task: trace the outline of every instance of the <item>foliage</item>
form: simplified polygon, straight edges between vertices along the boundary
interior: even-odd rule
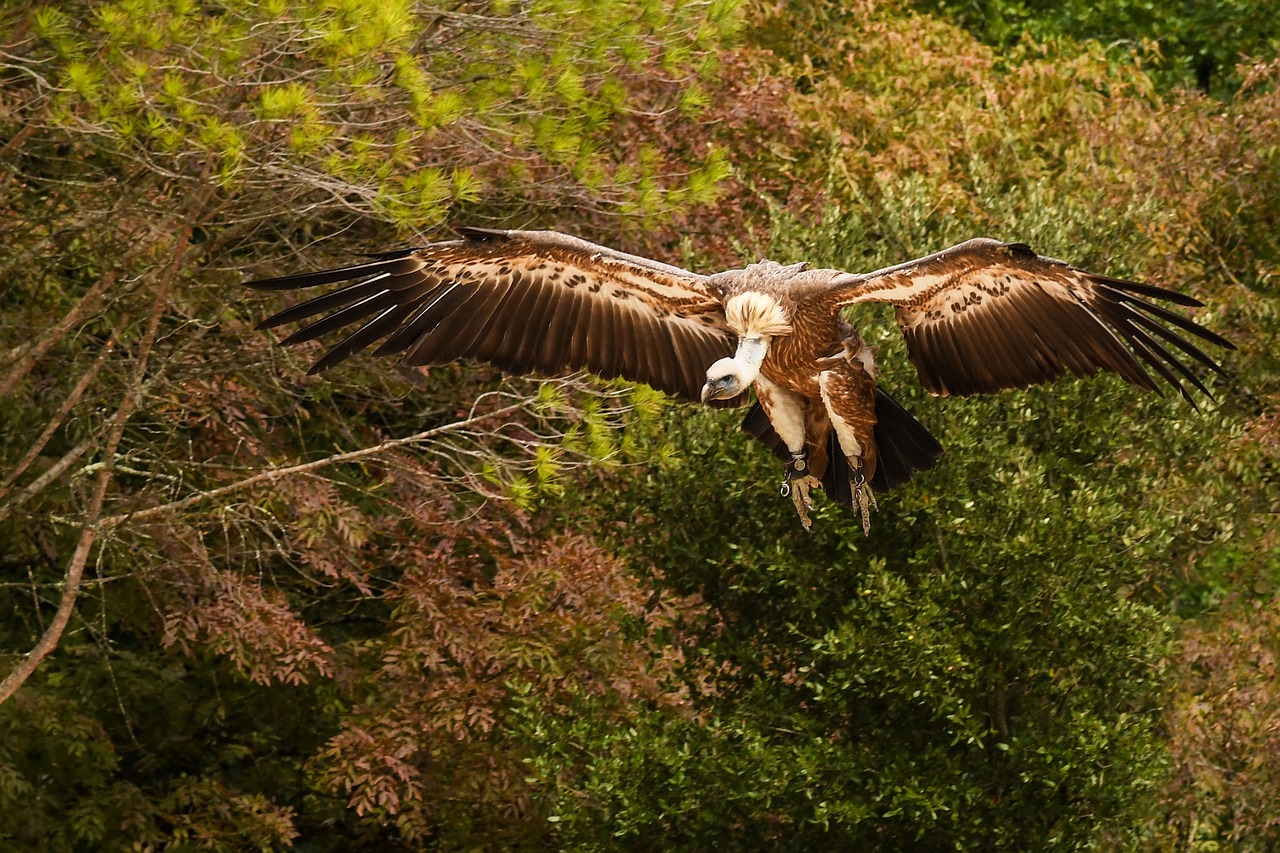
[[[1181,674],[1176,703],[1170,710],[1171,749],[1177,771],[1170,788],[1166,831],[1171,838],[1190,839],[1190,849],[1212,849],[1225,840],[1244,850],[1264,850],[1275,846],[1280,833],[1273,805],[1280,786],[1276,771],[1280,747],[1280,697],[1277,693],[1276,665],[1280,628],[1271,597],[1277,570],[1272,544],[1269,552],[1256,554],[1253,568],[1263,575],[1264,590],[1233,594],[1227,606],[1204,623],[1188,625],[1178,660]],[[1235,579],[1245,581],[1246,572]]]
[[[666,695],[648,633],[676,642],[617,567],[587,545],[520,533],[519,511],[491,503],[496,494],[530,503],[594,453],[611,454],[617,426],[643,417],[626,394],[585,396],[571,381],[550,397],[531,383],[501,385],[491,371],[450,370],[390,377],[374,369],[304,386],[295,360],[250,328],[262,305],[244,306],[240,268],[299,253],[321,234],[342,234],[326,251],[373,239],[368,222],[415,237],[457,212],[497,221],[555,214],[589,232],[660,218],[674,206],[712,197],[720,159],[705,148],[695,160],[655,150],[632,129],[633,117],[658,114],[675,130],[700,110],[699,81],[714,70],[718,42],[735,27],[732,4],[593,4],[478,4],[119,1],[6,10],[0,18],[1,260],[7,300],[0,336],[0,469],[5,698],[60,643],[59,651],[4,709],[0,835],[7,847],[108,849],[150,845],[344,848],[463,833],[440,822],[469,810],[422,807],[412,790],[487,790],[496,746],[483,739],[433,765],[429,743],[420,758],[353,756],[357,725],[411,706],[412,684],[381,693],[379,660],[436,642],[418,635],[407,598],[425,588],[454,589],[453,611],[475,615],[449,649],[489,633],[519,590],[488,586],[513,577],[535,581],[526,593],[566,599],[552,625],[515,625],[492,655],[518,651],[529,659],[508,675],[543,687],[561,656],[598,650],[600,679],[634,681],[636,702]],[[431,707],[432,721],[480,709],[497,719],[507,690],[469,671]],[[356,450],[420,432],[419,455],[388,445],[377,455]],[[513,834],[542,832],[521,807],[504,814]],[[409,790],[386,800],[388,760]],[[423,737],[453,738],[413,717]]]
[[[1228,96],[1237,91],[1242,79],[1235,69],[1242,62],[1272,55],[1280,31],[1272,4],[1255,0],[1226,0],[1155,3],[1126,0],[1070,0],[1063,2],[1044,0],[918,0],[915,8],[954,19],[983,42],[1004,50],[1026,39],[1067,47],[1067,39],[1104,45],[1120,62],[1133,55],[1145,64],[1163,88],[1194,85],[1217,96]]]
[[[891,2],[757,4],[743,17],[742,43],[725,47],[740,20],[731,3],[417,3],[126,0],[52,5],[0,17],[0,263],[7,300],[0,332],[2,643],[7,672],[74,607],[56,650],[0,709],[0,840],[13,849],[227,848],[946,849],[1272,845],[1273,753],[1277,462],[1280,65],[1244,66],[1233,103],[1160,90],[1141,68],[1097,45],[984,45],[956,25]],[[301,359],[250,328],[266,307],[245,301],[240,273],[338,261],[346,250],[419,233],[452,218],[561,228],[669,258],[732,264],[761,254],[853,269],[881,267],[977,234],[1026,240],[1049,255],[1190,291],[1209,304],[1198,318],[1243,345],[1203,413],[1102,378],[980,400],[925,400],[887,315],[854,317],[879,350],[889,388],[944,441],[943,466],[881,500],[871,534],[828,506],[808,537],[775,491],[777,463],[735,431],[732,414],[693,411],[616,384],[509,382],[474,364],[400,373],[368,358],[318,380],[301,380]]]
[[[667,455],[682,461],[610,489],[609,511],[587,523],[606,529],[627,518],[616,547],[701,595],[724,624],[707,640],[708,654],[725,668],[710,726],[661,719],[622,732],[593,726],[588,716],[553,725],[533,707],[526,723],[539,741],[597,744],[584,755],[555,748],[537,762],[568,846],[597,849],[661,838],[664,849],[796,847],[922,849],[1175,846],[1192,827],[1206,846],[1221,838],[1263,847],[1272,832],[1259,806],[1275,796],[1262,771],[1225,788],[1211,769],[1223,759],[1260,769],[1269,713],[1250,719],[1248,734],[1223,743],[1213,728],[1167,712],[1206,687],[1169,678],[1176,612],[1239,579],[1214,567],[1246,561],[1274,574],[1266,533],[1278,503],[1274,433],[1275,237],[1267,222],[1276,187],[1268,140],[1277,123],[1271,69],[1253,69],[1246,96],[1227,114],[1193,95],[1164,106],[1143,76],[1093,50],[1062,61],[1028,49],[1003,62],[936,21],[864,6],[836,14],[823,4],[791,31],[792,6],[766,17],[752,33],[785,59],[781,73],[802,83],[788,104],[813,138],[833,139],[825,163],[809,149],[779,152],[798,180],[821,181],[832,213],[775,209],[772,257],[851,269],[876,268],[980,233],[1025,239],[1049,254],[1187,288],[1212,301],[1205,321],[1228,325],[1245,345],[1235,388],[1218,387],[1222,408],[1198,414],[1171,400],[1141,400],[1117,382],[1066,383],[996,399],[929,405],[906,395],[949,450],[942,466],[899,494],[884,497],[869,541],[849,521],[829,512],[811,541],[778,536],[791,510],[762,485],[779,476],[771,459],[728,433],[728,418],[671,419]],[[1233,658],[1237,689],[1265,690],[1273,631],[1265,621]],[[898,336],[860,314],[896,394],[913,385]],[[1207,788],[1218,793],[1205,807],[1187,809]],[[1172,725],[1180,730],[1171,756],[1162,741]],[[1271,585],[1257,606],[1275,608]]]

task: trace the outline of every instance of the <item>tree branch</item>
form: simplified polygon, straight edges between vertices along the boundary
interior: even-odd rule
[[[189,496],[179,500],[135,512],[110,516],[97,522],[97,529],[101,531],[129,522],[144,521],[166,513],[185,509],[202,502],[244,490],[263,483],[272,483],[284,478],[310,472],[336,464],[374,456],[387,451],[421,442],[452,431],[463,429],[490,418],[508,415],[527,405],[529,400],[522,400],[496,410],[473,415],[463,420],[437,427],[406,437],[386,441],[374,446],[337,454],[309,462],[270,469],[233,483]]]
[[[61,341],[72,328],[96,306],[99,299],[106,290],[115,283],[119,274],[117,270],[112,270],[100,278],[68,313],[25,353],[19,358],[13,368],[0,384],[0,397],[6,396],[49,349]]]
[[[64,400],[58,411],[15,467],[0,484],[0,499],[7,495],[11,486],[29,467],[69,415],[101,368],[114,345],[114,340],[110,340],[101,351],[91,367],[87,370]],[[0,510],[0,521],[12,510],[11,506]],[[28,487],[33,493],[40,489]],[[45,479],[43,475],[37,482]]]
[[[0,507],[0,522],[5,519],[24,503],[42,490],[51,482],[62,474],[92,447],[94,440],[90,437],[68,451],[55,463],[35,480],[16,494],[12,499]]]
[[[148,325],[142,340],[129,388],[113,420],[111,431],[102,451],[103,466],[99,472],[79,541],[65,572],[59,604],[52,620],[33,649],[0,683],[0,705],[8,700],[58,646],[76,605],[85,567],[98,534],[98,523],[113,474],[113,461],[129,420],[141,397],[149,358],[157,336],[164,306],[189,242],[195,217],[187,220],[179,235],[171,261],[165,270],[152,303]],[[87,294],[61,325],[68,329],[88,307],[91,298]],[[192,207],[197,212],[203,209],[213,187],[207,184]],[[9,377],[14,381],[31,365],[23,367],[21,363]],[[102,278],[100,282],[116,279],[118,275],[113,271]],[[66,332],[64,328],[56,337],[45,337],[51,343]],[[43,352],[38,350],[31,363]]]

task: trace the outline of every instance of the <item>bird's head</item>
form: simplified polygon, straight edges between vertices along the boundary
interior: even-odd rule
[[[759,369],[736,358],[725,357],[713,363],[707,371],[707,378],[701,392],[702,403],[718,400],[730,399],[743,393],[751,384],[759,373]]]

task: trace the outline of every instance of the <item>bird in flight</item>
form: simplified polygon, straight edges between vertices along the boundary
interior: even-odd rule
[[[767,261],[707,276],[555,232],[462,228],[457,239],[376,255],[357,265],[248,283],[261,290],[290,290],[350,282],[267,317],[259,329],[311,320],[282,341],[291,345],[351,327],[308,371],[318,374],[377,342],[376,355],[398,354],[411,367],[475,358],[515,374],[555,375],[585,369],[604,378],[621,377],[688,400],[720,407],[745,406],[754,388],[756,400],[742,427],[783,460],[782,494],[791,498],[804,529],[811,530],[812,490],[820,487],[830,499],[856,509],[867,532],[875,493],[903,484],[936,464],[942,448],[930,433],[879,386],[875,352],[842,315],[842,308],[863,303],[891,303],[922,385],[933,395],[973,395],[1110,370],[1139,388],[1160,392],[1162,381],[1195,405],[1189,386],[1210,394],[1187,360],[1226,376],[1194,339],[1234,350],[1225,338],[1157,302],[1196,308],[1201,302],[1168,289],[1097,275],[1036,253],[1023,244],[976,238],[931,255],[872,273],[854,273]]]

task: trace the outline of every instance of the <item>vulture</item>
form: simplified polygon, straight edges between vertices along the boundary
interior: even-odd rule
[[[782,495],[792,500],[804,529],[811,530],[812,489],[858,512],[867,532],[876,495],[936,465],[942,449],[934,437],[880,386],[874,351],[842,314],[844,308],[865,303],[891,303],[920,381],[932,395],[972,395],[1048,382],[1067,373],[1082,377],[1109,370],[1137,387],[1161,393],[1163,382],[1195,405],[1189,386],[1212,398],[1192,364],[1226,375],[1198,342],[1234,350],[1229,340],[1158,303],[1197,308],[1203,303],[1169,289],[1095,274],[1035,252],[1025,244],[978,238],[918,259],[867,274],[768,261],[707,275],[622,252],[558,232],[462,228],[455,239],[374,255],[355,265],[250,282],[256,289],[278,291],[347,283],[273,314],[259,328],[310,321],[282,341],[290,345],[349,329],[309,370],[316,374],[377,343],[375,355],[397,355],[410,367],[477,358],[511,373],[552,376],[579,370],[645,384],[685,400],[721,407],[746,406],[753,388],[756,400],[741,425],[783,461]]]

